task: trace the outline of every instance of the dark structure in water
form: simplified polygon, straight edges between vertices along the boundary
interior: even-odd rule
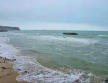
[[[18,27],[14,27],[4,26],[0,26],[0,32],[4,32],[16,30],[20,30],[20,28]]]
[[[69,33],[71,32],[65,32],[62,34],[67,35],[78,35],[78,33],[73,32]]]

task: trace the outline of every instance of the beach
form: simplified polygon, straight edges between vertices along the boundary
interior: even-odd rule
[[[0,83],[28,83],[26,82],[19,82],[16,80],[16,76],[18,76],[18,73],[13,70],[13,66],[8,59],[0,57]]]
[[[103,32],[95,32],[95,34],[91,34],[91,32],[80,31],[77,33],[81,34],[77,36],[68,36],[61,34],[66,31],[21,31],[19,32],[9,32],[1,33],[0,36],[0,58],[1,56],[0,63],[0,80],[1,78],[0,83],[18,83],[22,82],[39,83],[102,83],[105,81],[107,81],[108,69],[107,63],[108,57],[107,58],[108,50],[107,33]],[[5,63],[4,64],[4,59],[6,59]],[[13,78],[13,80],[9,79]],[[8,81],[12,81],[13,82],[10,82]],[[99,36],[102,35],[104,36]],[[6,81],[7,81],[7,82],[3,82]]]
[[[18,50],[14,49],[14,47],[10,45],[9,46],[6,42],[5,44],[5,39],[6,38],[0,37],[0,83],[28,83],[26,82],[21,82],[16,80],[16,78],[19,74],[15,71],[14,72],[13,65],[12,63],[16,60],[11,57],[15,56],[15,54],[17,51]],[[8,40],[9,39],[6,40],[7,42]]]

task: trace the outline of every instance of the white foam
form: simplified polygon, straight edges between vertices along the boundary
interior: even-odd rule
[[[52,70],[45,67],[41,65],[32,57],[33,58],[29,57],[23,56],[18,56],[17,59],[14,64],[14,68],[17,72],[21,73],[20,74],[17,78],[17,80],[22,81],[26,81],[34,83],[39,83],[37,82],[44,83],[71,83],[77,81],[75,80],[79,80],[80,83],[83,83],[84,81],[87,82],[90,76],[89,75],[91,74],[87,74],[88,78],[86,79],[81,78],[84,73],[85,75],[85,72],[82,72],[78,70],[72,71],[68,74],[65,74],[61,72],[56,70]],[[21,74],[24,73],[25,72],[25,74]]]
[[[13,46],[6,43],[7,42],[10,40],[6,37],[0,37],[0,56],[3,57],[11,59],[15,57],[15,56],[18,52],[18,50],[13,47]]]
[[[102,34],[98,35],[98,36],[103,37],[108,37],[108,35],[100,35]]]
[[[68,83],[72,83],[76,81],[77,80],[79,80],[80,83],[82,83],[90,81],[90,74],[86,74],[88,78],[84,79],[83,77],[82,79],[82,75],[86,73],[85,72],[81,72],[78,70],[72,71],[68,74],[66,74],[56,70],[52,70],[45,67],[39,64],[35,59],[36,58],[24,56],[20,55],[21,56],[16,55],[20,52],[12,46],[6,43],[6,42],[10,40],[7,37],[3,38],[5,37],[0,37],[0,55],[1,57],[5,57],[10,59],[14,58],[17,60],[13,62],[14,66],[14,70],[18,72],[20,74],[16,79],[19,81],[25,81],[35,83],[39,83],[37,82],[44,83],[65,83],[63,82]],[[25,73],[25,74],[22,73],[26,72]]]
[[[49,41],[56,41],[65,42],[69,42],[79,44],[83,44],[87,45],[97,43],[98,41],[98,40],[87,38],[81,38],[69,37],[55,36],[49,36],[45,35],[47,36],[42,35],[40,36],[31,36],[29,37],[37,40],[38,39],[42,40],[46,41],[44,40]]]

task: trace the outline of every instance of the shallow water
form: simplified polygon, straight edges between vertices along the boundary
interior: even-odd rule
[[[77,36],[68,36],[61,34],[64,32],[73,32],[71,31],[53,31],[49,30],[51,31],[24,31],[16,32],[0,33],[0,36],[4,37],[8,37],[10,39],[10,43],[14,45],[16,47],[21,50],[21,54],[16,55],[22,57],[27,57],[31,58],[29,61],[34,64],[38,61],[40,63],[46,67],[48,67],[55,70],[56,69],[64,68],[69,69],[76,69],[84,71],[91,72],[97,75],[107,76],[108,74],[108,32],[104,32],[88,31],[74,31],[79,33],[79,35]],[[35,74],[31,75],[34,76],[34,75]],[[32,76],[31,78],[33,78]],[[54,76],[53,78],[55,78]],[[40,66],[39,67],[40,69]]]

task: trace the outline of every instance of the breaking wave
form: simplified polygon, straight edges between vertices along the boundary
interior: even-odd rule
[[[0,37],[0,55],[1,57],[5,57],[9,59],[13,59],[13,58],[17,60],[11,63],[15,64],[14,65],[14,70],[18,72],[20,74],[16,79],[19,81],[25,81],[35,83],[39,82],[42,83],[65,83],[63,82],[67,83],[71,83],[77,81],[81,83],[87,82],[88,83],[89,83],[90,79],[91,75],[92,76],[94,75],[90,73],[86,74],[85,73],[85,72],[78,70],[74,69],[73,72],[71,69],[68,74],[66,74],[60,71],[56,70],[49,69],[43,66],[39,63],[32,57],[22,56],[18,55],[20,54],[20,50],[18,50],[11,45],[7,44],[6,42],[10,40],[7,38]],[[88,78],[83,78],[83,75],[86,75],[87,77]]]

